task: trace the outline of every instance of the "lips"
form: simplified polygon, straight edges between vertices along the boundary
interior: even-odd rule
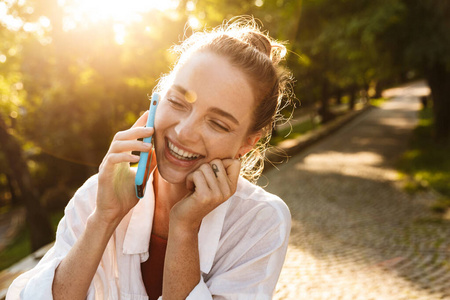
[[[201,155],[196,153],[190,152],[186,150],[182,149],[179,148],[175,145],[169,140],[167,140],[167,146],[171,155],[180,160],[187,161],[192,161],[197,159],[202,156]]]

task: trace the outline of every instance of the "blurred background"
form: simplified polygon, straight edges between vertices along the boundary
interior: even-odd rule
[[[147,97],[161,75],[168,72],[175,58],[167,49],[195,30],[214,27],[235,16],[251,15],[258,19],[271,36],[287,43],[286,65],[295,76],[296,109],[291,105],[286,108],[286,115],[293,113],[293,126],[277,126],[272,142],[273,146],[316,129],[344,114],[383,102],[382,90],[420,79],[428,89],[421,96],[422,108],[416,142],[404,156],[397,169],[409,179],[408,188],[412,191],[431,186],[443,195],[433,209],[444,213],[450,205],[450,164],[448,156],[450,135],[450,2],[435,0],[196,0],[0,0],[0,216],[4,217],[0,225],[9,230],[0,250],[0,269],[4,269],[53,240],[55,227],[65,206],[74,192],[88,177],[96,172],[114,134],[129,127],[148,106]],[[11,216],[26,215],[26,220]],[[18,224],[11,230],[11,221]]]

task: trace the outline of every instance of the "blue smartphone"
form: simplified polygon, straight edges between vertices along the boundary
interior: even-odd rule
[[[137,197],[141,199],[144,195],[147,182],[150,171],[150,166],[152,158],[153,152],[154,151],[152,148],[150,159],[149,156],[149,152],[140,152],[140,158],[137,171],[135,178],[135,185],[136,193]],[[146,127],[154,127],[154,124],[156,109],[160,99],[160,95],[157,93],[153,93],[151,99],[148,118],[147,122]],[[143,139],[143,143],[152,143],[152,137],[148,137]]]

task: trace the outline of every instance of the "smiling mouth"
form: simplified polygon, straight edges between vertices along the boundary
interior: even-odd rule
[[[178,159],[187,161],[191,161],[196,159],[200,157],[202,155],[194,153],[193,153],[180,149],[173,144],[168,140],[167,143],[171,155],[172,155]]]

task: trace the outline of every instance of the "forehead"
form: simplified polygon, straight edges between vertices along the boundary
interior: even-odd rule
[[[254,96],[252,88],[244,73],[236,67],[232,66],[226,58],[209,52],[197,52],[190,57],[184,64],[179,67],[175,75],[174,84],[178,85],[189,91],[194,91],[197,95],[198,102],[215,106],[234,114],[236,118],[241,119],[247,117],[252,110],[254,102]]]

